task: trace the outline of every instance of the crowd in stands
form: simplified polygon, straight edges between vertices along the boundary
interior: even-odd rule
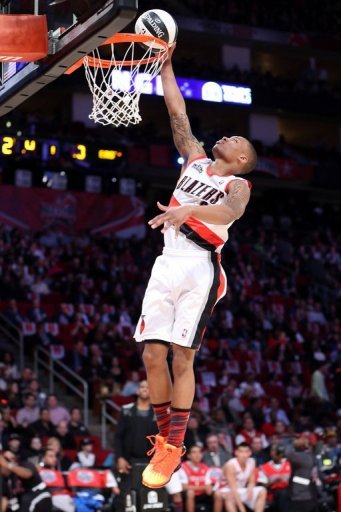
[[[270,447],[274,445],[289,446],[296,436],[308,433],[313,436],[313,443],[322,450],[330,450],[336,464],[340,455],[341,417],[340,247],[335,206],[318,206],[288,195],[285,204],[264,197],[251,203],[248,214],[232,232],[223,254],[223,264],[227,271],[229,286],[226,297],[219,303],[209,325],[195,364],[197,378],[196,397],[186,436],[186,445],[205,449],[210,434],[217,436],[219,447],[231,456],[236,445],[245,442],[250,445],[258,465],[265,464],[269,459]],[[119,240],[109,236],[102,238],[88,235],[72,236],[56,229],[35,233],[1,225],[0,230],[0,308],[5,318],[23,330],[26,355],[32,355],[36,346],[44,347],[55,359],[60,359],[90,384],[91,405],[96,412],[97,398],[108,396],[121,405],[133,400],[140,380],[145,375],[139,350],[132,339],[146,283],[155,257],[162,250],[162,238],[158,233],[152,232],[144,239]],[[68,411],[59,403],[56,395],[45,395],[31,369],[19,373],[12,353],[6,352],[1,355],[0,367],[1,417],[1,441],[3,446],[21,436],[29,459],[37,461],[43,443],[51,440],[58,448],[60,468],[67,469],[73,464],[94,464],[94,459],[87,441],[80,446],[80,441],[91,434],[81,422],[79,408]],[[110,454],[98,449],[97,461],[101,466]]]

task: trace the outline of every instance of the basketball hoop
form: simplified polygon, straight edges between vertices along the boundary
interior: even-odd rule
[[[167,56],[168,44],[160,39],[147,35],[118,33],[107,40],[98,48],[94,50],[87,56],[83,58],[67,70],[66,74],[70,74],[83,64],[88,84],[93,97],[93,107],[89,118],[95,122],[104,125],[125,126],[138,124],[142,119],[139,112],[139,101],[141,93],[149,86],[151,81],[159,72]],[[109,46],[111,50],[111,60],[101,58],[99,49],[104,46]],[[154,54],[152,44],[161,45],[162,50]]]

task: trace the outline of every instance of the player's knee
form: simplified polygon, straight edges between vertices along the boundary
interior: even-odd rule
[[[264,488],[259,492],[259,496],[263,499],[266,499],[267,495],[267,491],[266,488]]]
[[[186,495],[187,499],[192,500],[194,500],[195,496],[195,491],[193,489],[189,489],[186,491]]]
[[[143,353],[143,361],[146,367],[150,369],[154,367],[158,367],[160,363],[166,360],[166,355],[164,347],[156,344],[146,344]]]
[[[193,363],[195,352],[190,349],[186,349],[177,347],[174,351],[173,347],[173,360],[172,365],[173,369],[173,373],[178,376],[184,373],[189,371],[193,371]]]

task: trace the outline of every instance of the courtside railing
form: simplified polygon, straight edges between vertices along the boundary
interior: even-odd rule
[[[40,347],[36,347],[34,355],[34,370],[38,379],[39,379],[39,373],[42,369],[46,371],[49,379],[49,392],[54,394],[55,381],[66,386],[67,390],[73,391],[83,402],[83,417],[84,423],[87,427],[89,423],[89,388],[88,383],[66,365],[60,361],[52,358],[50,353],[44,348]]]
[[[13,342],[18,351],[18,364],[20,373],[24,367],[24,345],[23,336],[20,328],[8,320],[4,315],[0,314],[0,332],[4,335],[7,340]]]
[[[116,403],[111,400],[107,399],[102,399],[101,416],[101,441],[103,449],[107,449],[107,430],[108,422],[112,426],[117,426],[117,419],[114,417],[120,413],[121,409]]]

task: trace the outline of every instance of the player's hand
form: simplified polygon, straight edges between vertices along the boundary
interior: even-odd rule
[[[167,56],[165,60],[164,64],[168,63],[172,60],[172,56],[176,47],[176,43],[173,43],[167,50]]]
[[[172,207],[162,205],[160,202],[157,202],[158,208],[164,212],[150,220],[148,223],[153,230],[162,225],[163,225],[161,232],[164,233],[169,227],[173,226],[175,228],[176,236],[179,232],[181,226],[190,216],[191,210],[190,206],[185,205]]]
[[[254,486],[248,486],[247,489],[247,499],[248,501],[252,501],[253,493]]]
[[[119,457],[117,461],[117,468],[119,473],[129,474],[131,467],[132,467],[126,459],[122,457]]]

